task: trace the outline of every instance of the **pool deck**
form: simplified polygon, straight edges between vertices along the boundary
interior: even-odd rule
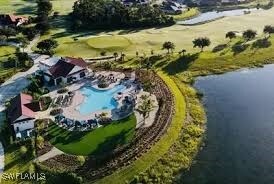
[[[121,119],[116,110],[117,109],[109,110],[101,110],[84,115],[79,112],[79,106],[84,102],[86,97],[81,93],[80,89],[86,86],[90,86],[96,89],[101,90],[107,90],[111,89],[120,83],[121,79],[125,79],[125,74],[118,72],[110,72],[104,71],[106,72],[97,72],[95,76],[97,77],[101,75],[107,76],[111,74],[117,79],[117,82],[111,84],[107,88],[101,89],[97,87],[98,79],[93,80],[87,79],[83,79],[77,82],[66,87],[70,91],[74,91],[74,96],[70,105],[66,107],[62,107],[64,116],[69,119],[81,121],[93,119],[102,112],[107,113],[107,117],[113,118],[111,119],[116,120]],[[134,111],[136,116],[137,122],[136,128],[144,127],[148,127],[152,125],[156,116],[158,109],[158,103],[155,95],[150,94],[141,90],[142,91],[137,91],[137,84],[132,83],[135,79],[135,73],[133,72],[128,82],[132,87],[125,89],[121,95],[115,95],[113,96],[119,104],[118,107],[120,107],[125,96],[132,96],[136,97],[137,107],[141,102],[140,96],[144,95],[148,95],[154,103],[155,108],[153,110],[146,119],[145,124],[143,118],[141,114],[135,110]],[[46,118],[50,118],[53,120],[55,118],[49,115],[51,108],[46,111],[40,112],[37,113],[36,118],[39,119]],[[56,97],[62,95],[66,94],[58,94],[56,89],[48,94],[51,98],[55,99]]]

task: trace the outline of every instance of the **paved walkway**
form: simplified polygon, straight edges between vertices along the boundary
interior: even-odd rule
[[[157,114],[157,112],[159,108],[156,96],[147,92],[142,91],[142,92],[137,95],[137,104],[136,106],[137,108],[139,104],[140,106],[142,102],[141,97],[143,95],[147,95],[152,100],[154,107],[152,111],[150,112],[148,116],[145,120],[145,123],[143,118],[142,114],[140,114],[137,110],[133,111],[135,112],[136,119],[137,121],[136,128],[145,127],[149,127],[153,124]]]
[[[54,157],[59,155],[63,154],[63,152],[55,147],[54,146],[51,150],[51,151],[48,152],[43,155],[40,156],[36,159],[40,162],[42,162]]]
[[[4,168],[4,149],[1,142],[0,143],[0,177],[3,172]]]

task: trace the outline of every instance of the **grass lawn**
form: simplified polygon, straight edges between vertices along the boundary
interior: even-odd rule
[[[190,8],[190,9],[185,11],[178,15],[175,15],[173,16],[174,20],[183,20],[191,18],[200,14],[200,12],[198,8]]]
[[[2,64],[1,62],[5,61],[8,57],[13,57],[16,49],[14,48],[16,47],[6,46],[0,46],[0,79],[3,76],[5,76],[12,72],[14,72],[14,69],[10,68],[12,69],[5,69],[1,66]]]
[[[172,122],[165,135],[145,154],[137,160],[127,167],[121,169],[113,174],[102,179],[97,182],[97,184],[104,184],[108,183],[117,184],[123,184],[127,181],[130,181],[137,174],[144,171],[150,167],[165,154],[177,139],[179,137],[183,124],[185,117],[186,106],[184,97],[174,81],[162,72],[157,72],[160,76],[166,83],[170,89],[174,96],[175,106],[175,113]]]
[[[5,168],[4,173],[9,173],[13,174],[20,173],[28,172],[30,168],[31,164],[31,160],[34,159],[30,156],[27,156],[24,158],[21,156],[19,151],[20,147],[15,145],[11,145],[13,146],[9,146],[9,148],[5,149]],[[2,179],[1,184],[12,184],[17,183],[20,181],[12,180],[3,180]],[[27,154],[31,154],[33,153],[29,153]]]
[[[116,146],[125,144],[129,142],[133,138],[135,131],[136,123],[136,119],[134,115],[133,115],[125,119],[115,122],[114,122],[109,125],[87,132],[70,132],[66,130],[61,128],[54,124],[51,125],[48,131],[51,138],[50,142],[59,149],[65,152],[70,154],[81,155],[95,155],[110,151],[116,147]]]
[[[36,10],[36,0],[1,0],[0,5],[0,12],[3,13],[12,13],[20,15],[34,15]],[[64,15],[70,13],[72,10],[73,5],[76,0],[54,0],[50,2],[53,4],[53,12],[56,11],[60,13],[60,15]]]

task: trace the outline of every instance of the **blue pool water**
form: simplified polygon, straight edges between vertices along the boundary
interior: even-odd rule
[[[78,110],[82,115],[86,115],[96,111],[103,110],[110,110],[115,109],[118,105],[118,104],[113,97],[119,92],[121,92],[125,90],[127,88],[123,85],[118,85],[108,90],[100,90],[90,87],[85,87],[80,90],[83,95],[85,96],[85,100],[80,106]]]

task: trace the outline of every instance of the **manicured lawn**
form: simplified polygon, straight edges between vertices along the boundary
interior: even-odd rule
[[[117,184],[123,184],[127,181],[133,180],[133,177],[141,172],[143,172],[150,167],[165,154],[177,139],[179,137],[183,123],[185,119],[186,108],[185,99],[181,92],[177,86],[174,81],[165,74],[161,72],[158,73],[161,77],[166,83],[170,89],[174,96],[175,106],[175,113],[172,122],[165,135],[145,154],[137,160],[127,167],[125,167],[111,175],[106,177],[102,179],[97,182],[99,184],[104,184],[108,183]]]
[[[136,119],[134,115],[120,121],[114,122],[109,125],[87,132],[71,132],[61,128],[54,124],[50,126],[48,131],[51,137],[50,142],[59,149],[65,152],[70,154],[81,155],[95,155],[102,154],[109,151],[113,150],[116,146],[125,144],[129,142],[133,138],[135,131],[136,123]]]
[[[0,77],[2,76],[6,76],[8,74],[12,72],[14,72],[14,70],[12,69],[4,69],[2,66],[2,62],[5,61],[7,61],[5,60],[9,58],[7,57],[14,57],[15,49],[16,51],[15,47],[7,46],[0,46]]]
[[[1,0],[0,5],[0,12],[3,13],[11,13],[23,15],[34,15],[36,10],[36,0]],[[76,0],[55,0],[50,2],[53,4],[53,11],[56,11],[60,13],[60,15],[62,15],[70,13],[72,10],[73,5]]]

